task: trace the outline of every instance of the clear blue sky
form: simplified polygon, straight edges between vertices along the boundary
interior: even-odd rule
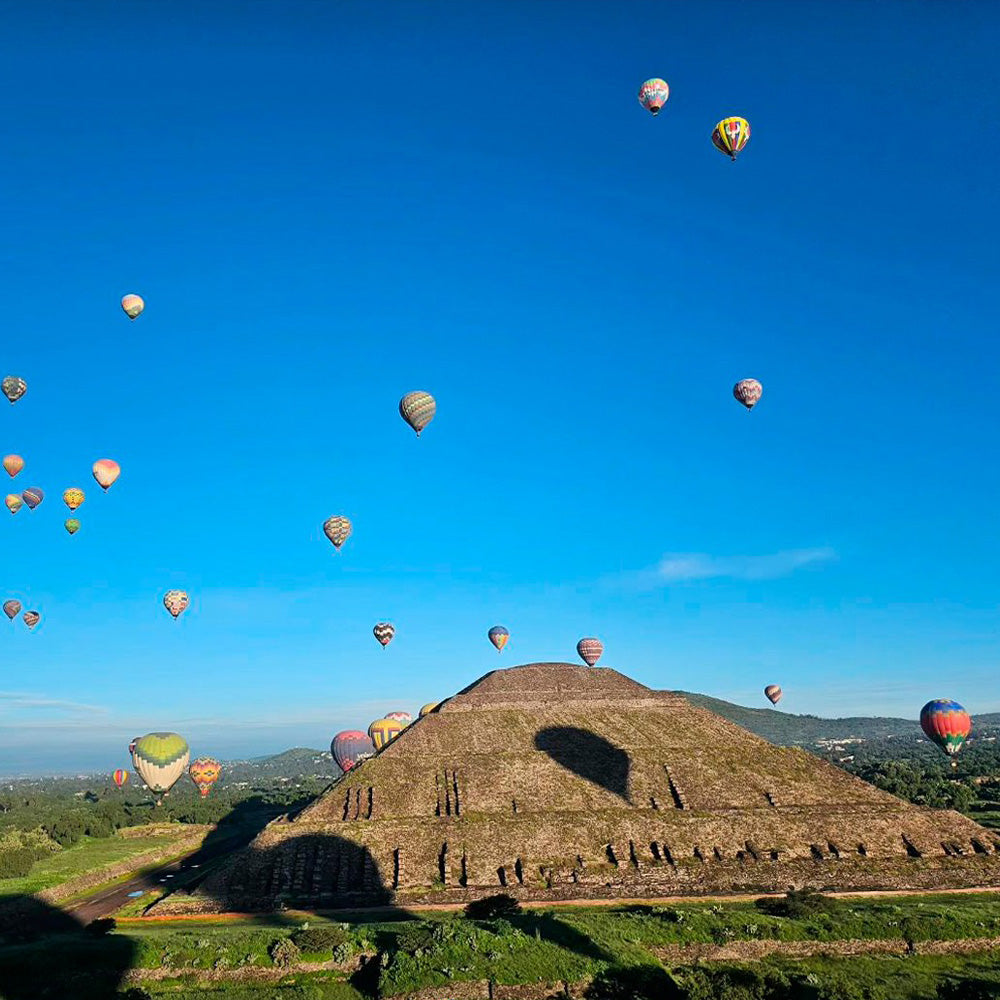
[[[124,766],[129,737],[158,728],[185,732],[195,753],[234,755],[327,744],[334,731],[447,696],[494,666],[574,657],[578,636],[601,636],[606,663],[654,687],[693,689],[758,706],[765,683],[782,683],[788,711],[914,715],[929,697],[955,697],[974,713],[999,709],[997,379],[997,61],[1000,7],[992,3],[593,3],[485,2],[118,4],[9,4],[0,46],[2,368],[29,381],[27,396],[0,411],[0,450],[27,458],[15,488],[43,487],[43,505],[0,520],[4,591],[45,615],[36,632],[6,622],[0,691],[0,773]],[[749,118],[754,137],[735,165],[711,147],[711,127],[729,113]],[[399,396],[415,388],[435,394],[439,415],[418,441],[397,415]],[[665,111],[654,119],[635,100],[640,82],[658,74],[673,88]],[[79,535],[66,535],[60,493],[73,484],[88,490]],[[320,527],[335,512],[354,519],[354,535],[337,555]],[[118,459],[124,473],[106,496],[89,476],[96,457]],[[730,395],[740,377],[760,378],[765,396],[750,415]],[[160,603],[168,587],[189,589],[192,608],[175,624]],[[143,295],[147,312],[131,324],[118,307],[126,291]],[[484,635],[497,622],[513,634],[499,658]],[[370,634],[381,618],[399,630],[387,652]]]

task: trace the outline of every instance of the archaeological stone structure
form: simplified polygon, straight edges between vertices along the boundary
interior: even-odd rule
[[[282,906],[321,909],[388,903],[459,902],[499,892],[534,900],[636,898],[787,890],[789,886],[839,889],[926,888],[1000,886],[1000,838],[955,812],[921,809],[889,795],[798,748],[777,747],[672,693],[650,690],[612,669],[543,663],[492,671],[417,721],[380,752],[343,777],[300,813],[271,822],[246,849],[188,894],[177,892],[157,904],[151,912],[263,911]]]

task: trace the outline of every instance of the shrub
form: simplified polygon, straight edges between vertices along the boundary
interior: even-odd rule
[[[398,950],[410,954],[419,956],[425,951],[432,947],[435,942],[434,933],[435,927],[433,923],[428,921],[419,921],[406,924],[397,936],[396,945]]]
[[[340,926],[333,925],[310,928],[304,928],[295,932],[291,937],[292,942],[303,952],[311,952],[315,953],[332,951],[348,942],[348,932]]]
[[[937,1000],[995,1000],[1000,994],[1000,982],[977,978],[952,980],[938,984],[936,992]]]
[[[796,919],[806,919],[823,914],[837,914],[843,910],[843,904],[838,900],[811,889],[793,890],[788,892],[784,897],[776,898],[763,897],[756,900],[754,905],[760,911],[768,915]]]
[[[289,938],[282,937],[276,940],[269,948],[268,952],[275,966],[285,967],[295,962],[298,958],[300,954],[300,950],[294,942]]]
[[[113,932],[116,928],[116,922],[114,918],[99,918],[90,922],[86,927],[86,931],[89,935],[100,937],[105,936]]]
[[[519,913],[521,908],[519,902],[508,894],[498,894],[470,902],[465,908],[464,913],[467,918],[475,920],[491,920],[508,917]]]
[[[36,859],[35,849],[28,847],[10,848],[0,853],[0,879],[24,877],[28,875]]]

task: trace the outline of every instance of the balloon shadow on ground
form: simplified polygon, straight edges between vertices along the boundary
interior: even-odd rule
[[[611,792],[631,804],[628,787],[630,760],[628,754],[602,737],[590,731],[574,727],[547,727],[535,734],[535,747],[544,752],[556,763],[582,778]]]
[[[78,1000],[113,1000],[118,996],[123,977],[133,963],[137,946],[125,936],[107,934],[113,924],[97,925],[89,928],[75,916],[31,896],[13,896],[0,901],[0,996],[5,1000],[63,1000],[68,996]]]

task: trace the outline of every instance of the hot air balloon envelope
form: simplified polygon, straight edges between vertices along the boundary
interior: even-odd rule
[[[22,457],[12,454],[4,457],[2,461],[3,467],[10,477],[15,477],[23,468],[25,463]]]
[[[405,727],[411,724],[413,720],[411,713],[403,711],[394,711],[386,714],[384,718],[391,721],[395,721],[400,723]]]
[[[772,684],[765,687],[764,692],[765,695],[772,704],[777,704],[781,699],[783,693],[779,685]]]
[[[400,721],[383,718],[373,722],[369,727],[368,734],[377,751],[380,750],[399,735],[405,727]]]
[[[324,522],[323,529],[327,537],[337,550],[341,547],[350,535],[352,531],[352,525],[350,520],[346,517],[342,515],[337,515],[329,518]]]
[[[385,648],[393,639],[395,632],[394,626],[390,623],[384,622],[380,622],[375,625],[373,629],[373,633],[378,642]]]
[[[129,775],[129,771],[122,769],[116,769],[112,775],[114,782],[119,789],[127,782]]]
[[[30,610],[23,612],[22,619],[29,629],[32,629],[36,627],[40,620],[41,616],[39,612]]]
[[[335,762],[345,773],[349,771],[360,762],[374,755],[376,748],[370,737],[361,731],[342,731],[335,736],[331,743],[331,753]]]
[[[420,708],[418,717],[422,718],[426,715],[434,711],[441,703],[428,703]]]
[[[16,514],[23,505],[23,501],[19,495],[15,494],[8,494],[5,499],[5,503],[12,514]]]
[[[498,651],[501,652],[509,639],[509,632],[505,627],[497,625],[492,627],[488,632],[488,638]]]
[[[170,590],[163,596],[163,604],[175,620],[176,618],[189,607],[189,596],[186,591],[178,590]]]
[[[188,772],[192,781],[199,790],[202,797],[207,796],[212,786],[218,781],[221,774],[221,764],[215,759],[208,757],[199,757],[191,763]]]
[[[750,411],[757,404],[762,395],[762,386],[760,382],[754,379],[744,379],[736,383],[733,389],[733,396]]]
[[[434,417],[436,412],[436,401],[429,393],[419,391],[408,393],[401,398],[399,405],[399,412],[403,418],[419,436],[421,432],[431,421]]]
[[[0,388],[11,403],[12,404],[16,403],[26,392],[27,386],[26,382],[21,378],[14,376],[6,376],[0,384]]]
[[[39,488],[30,488],[21,493],[22,501],[32,510],[36,508],[44,499],[44,492]]]
[[[21,610],[22,606],[21,602],[15,599],[9,599],[3,603],[3,610],[9,619],[13,620]]]
[[[654,116],[658,114],[669,97],[669,87],[666,81],[660,78],[652,78],[642,84],[639,91],[638,99],[642,106],[651,112]]]
[[[92,471],[95,479],[105,492],[120,476],[120,467],[117,462],[109,459],[99,459],[93,464]]]
[[[724,119],[717,124],[712,134],[712,141],[716,148],[728,156],[734,161],[739,153],[746,145],[750,137],[750,126],[747,120],[741,117],[730,117]]]
[[[73,511],[79,508],[85,500],[85,495],[83,490],[78,488],[69,488],[63,492],[63,499],[68,508]]]
[[[71,535],[75,534],[80,529],[81,523],[79,519],[71,518],[64,521],[64,526],[67,532]]]
[[[187,769],[190,753],[188,743],[179,734],[168,732],[157,732],[145,735],[136,741],[133,753],[133,765],[146,786],[155,793],[166,793],[177,781]]]
[[[127,294],[122,298],[121,303],[122,308],[128,317],[133,320],[141,314],[144,309],[144,302],[142,298],[135,294]]]
[[[603,653],[603,645],[598,639],[591,637],[586,637],[579,640],[577,646],[577,650],[578,654],[588,666],[593,667],[598,661]]]
[[[922,709],[920,715],[920,724],[926,736],[950,756],[956,755],[961,749],[971,730],[971,720],[965,709],[957,702],[945,699],[929,701]]]

